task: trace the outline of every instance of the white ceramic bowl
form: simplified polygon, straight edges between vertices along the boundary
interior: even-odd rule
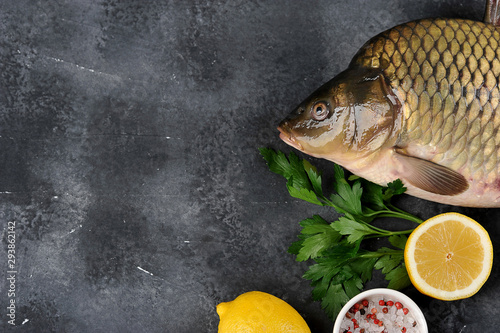
[[[393,300],[394,302],[398,301],[402,303],[407,308],[408,308],[417,322],[417,324],[420,328],[420,333],[428,333],[428,329],[426,321],[424,316],[421,310],[418,306],[414,301],[404,294],[398,291],[390,289],[384,288],[378,288],[365,291],[357,295],[350,300],[342,309],[338,315],[335,322],[334,326],[333,333],[342,333],[340,331],[341,323],[347,312],[354,304],[363,300],[363,299],[384,297]]]

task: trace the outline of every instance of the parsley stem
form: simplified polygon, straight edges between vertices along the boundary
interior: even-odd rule
[[[391,231],[379,228],[367,223],[363,222],[358,222],[361,223],[362,223],[368,226],[378,234],[372,236],[374,237],[385,236],[387,237],[395,235],[400,235],[407,234],[411,233],[414,229],[410,229],[401,231]]]
[[[404,211],[401,209],[389,203],[388,203],[386,207],[389,209],[396,211],[406,216],[408,220],[415,222],[419,224],[423,223],[424,221],[421,219],[415,216],[414,215]]]
[[[389,250],[387,251],[368,251],[364,253],[360,254],[358,254],[358,257],[365,258],[376,258],[381,257],[385,255],[392,255],[392,256],[400,254],[401,255],[405,254],[403,250]]]
[[[369,214],[365,214],[366,216],[375,217],[373,216],[382,217],[393,217],[405,219],[416,223],[421,224],[423,221],[419,218],[411,214],[404,212],[395,211],[391,210],[380,210]]]
[[[369,236],[364,236],[364,239],[377,238],[382,237],[386,237],[398,235],[406,235],[411,233],[415,229],[408,229],[410,230],[396,231],[392,231],[394,232],[388,231],[386,233],[367,235]]]

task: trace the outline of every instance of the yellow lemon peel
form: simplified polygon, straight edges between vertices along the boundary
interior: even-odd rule
[[[218,333],[250,333],[265,332],[282,333],[287,332],[292,333],[310,333],[311,331],[303,318],[294,308],[284,301],[270,294],[258,291],[250,291],[239,296],[231,302],[224,302],[217,305],[217,310],[220,320]]]

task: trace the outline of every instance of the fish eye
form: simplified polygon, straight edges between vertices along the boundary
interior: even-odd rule
[[[318,121],[324,120],[328,115],[329,114],[329,110],[327,104],[324,102],[318,102],[313,105],[311,110],[311,114],[314,119]]]

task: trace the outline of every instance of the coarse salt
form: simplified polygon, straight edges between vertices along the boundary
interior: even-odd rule
[[[379,296],[365,299],[354,305],[345,315],[340,326],[340,333],[399,333],[403,332],[410,333],[420,333],[418,324],[413,315],[408,309],[404,307],[405,305],[390,299]]]

